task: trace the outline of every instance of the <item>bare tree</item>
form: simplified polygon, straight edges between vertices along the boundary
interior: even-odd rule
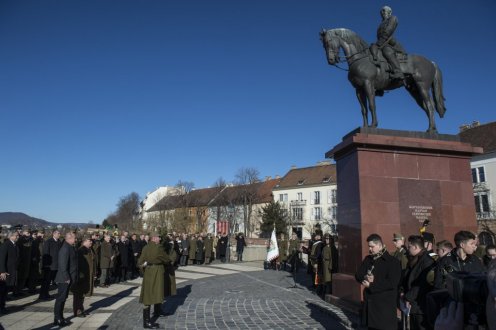
[[[242,167],[244,168],[240,168],[235,176],[236,182],[240,186],[238,198],[242,208],[243,216],[244,232],[245,236],[251,237],[254,226],[251,225],[251,220],[253,211],[253,207],[257,200],[257,190],[256,183],[260,182],[258,169],[249,167],[247,168]]]
[[[134,221],[133,221],[138,211],[138,207],[140,202],[140,197],[135,191],[129,194],[120,198],[117,204],[117,210],[108,216],[104,221],[109,224],[118,226],[118,228],[125,229],[127,230],[132,229]]]

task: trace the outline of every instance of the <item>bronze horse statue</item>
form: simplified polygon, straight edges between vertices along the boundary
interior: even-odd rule
[[[442,76],[441,72],[436,64],[420,55],[405,55],[404,59],[400,60],[400,65],[405,77],[404,80],[391,79],[388,64],[379,51],[378,63],[374,62],[367,43],[352,30],[340,29],[322,30],[320,34],[326,53],[329,65],[337,65],[340,61],[339,51],[343,50],[349,68],[348,79],[355,88],[357,97],[360,103],[363,120],[363,127],[371,127],[376,128],[378,124],[376,113],[375,95],[382,96],[385,90],[391,90],[404,86],[427,115],[429,122],[428,133],[437,133],[434,117],[434,111],[442,118],[446,110],[444,103]],[[368,111],[370,111],[372,119],[369,126]]]

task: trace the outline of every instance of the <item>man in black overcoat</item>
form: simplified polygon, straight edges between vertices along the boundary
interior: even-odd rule
[[[9,291],[13,290],[17,282],[17,269],[19,261],[19,252],[16,243],[19,236],[17,231],[13,231],[8,234],[8,237],[0,247],[0,315],[6,314],[8,311],[5,307],[6,301],[6,297]]]
[[[42,263],[43,275],[39,298],[44,300],[49,299],[49,289],[51,282],[55,280],[58,268],[58,256],[60,248],[62,244],[59,239],[60,237],[60,232],[56,230],[52,232],[52,237],[44,242],[43,247]]]
[[[362,317],[362,323],[366,324],[369,329],[378,329],[397,330],[398,326],[397,313],[397,305],[398,289],[401,279],[401,266],[399,261],[388,253],[382,241],[382,238],[377,234],[372,234],[367,239],[369,250],[369,255],[365,257],[363,261],[355,275],[356,280],[365,287],[363,296],[364,302]]]
[[[74,233],[69,232],[65,236],[65,240],[59,252],[58,261],[58,269],[55,281],[57,285],[58,292],[54,308],[54,325],[59,326],[64,326],[70,323],[63,318],[63,313],[65,302],[68,296],[70,286],[78,281],[78,262],[76,249],[74,245],[76,239]]]

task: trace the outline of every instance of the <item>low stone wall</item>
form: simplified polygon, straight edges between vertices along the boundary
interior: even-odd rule
[[[244,248],[243,257],[243,261],[262,261],[266,259],[267,253],[267,249],[265,245],[249,245]],[[231,246],[231,259],[235,261],[237,257],[236,252],[236,246],[234,245],[235,246]]]

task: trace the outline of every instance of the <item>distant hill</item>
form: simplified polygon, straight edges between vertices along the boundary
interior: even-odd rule
[[[41,219],[32,217],[24,213],[18,212],[0,212],[0,225],[9,225],[13,226],[21,224],[21,225],[25,225],[31,228],[39,228],[54,227],[58,225],[66,225],[72,227],[86,227],[90,225],[86,223],[59,223],[51,222]]]

